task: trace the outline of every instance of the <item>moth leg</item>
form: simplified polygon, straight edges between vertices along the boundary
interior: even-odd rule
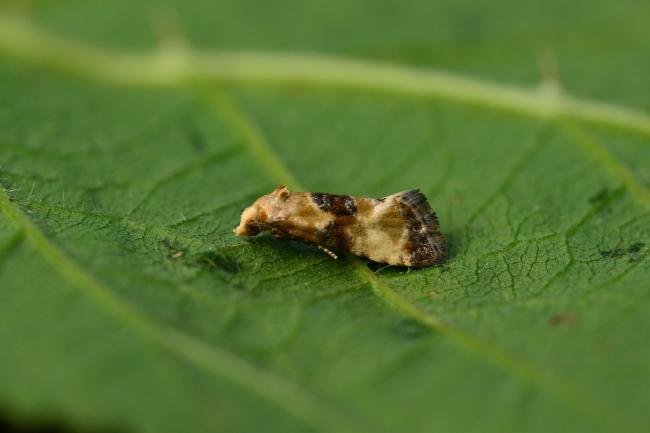
[[[318,245],[318,249],[319,249],[327,254],[332,258],[336,260],[337,259],[337,255],[333,253],[333,252],[326,248],[320,245]]]
[[[384,266],[375,271],[374,273],[377,274],[383,270],[393,265],[388,264]]]

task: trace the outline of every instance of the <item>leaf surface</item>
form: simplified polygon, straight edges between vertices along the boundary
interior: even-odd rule
[[[647,409],[650,385],[648,254],[650,243],[650,121],[646,77],[650,75],[648,58],[637,54],[648,46],[647,5],[637,2],[494,4],[482,6],[453,2],[365,3],[338,2],[273,5],[179,2],[174,15],[189,43],[168,46],[171,31],[162,24],[163,48],[146,22],[161,8],[148,2],[37,2],[31,24],[7,15],[0,16],[0,176],[0,412],[20,426],[38,420],[72,429],[140,432],[215,431],[466,432],[641,431],[650,421]],[[314,248],[263,237],[242,240],[231,233],[243,208],[281,182],[299,190],[378,196],[418,187],[429,197],[451,249],[444,266],[410,271],[373,266],[351,256],[334,261]],[[542,51],[542,90],[516,86],[539,81],[536,53]],[[558,90],[555,62],[565,90]]]

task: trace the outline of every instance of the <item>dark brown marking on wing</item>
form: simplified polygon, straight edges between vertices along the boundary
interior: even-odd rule
[[[426,196],[418,190],[411,190],[401,194],[400,201],[411,208],[417,218],[421,220],[421,221],[428,230],[438,230],[438,222],[437,217],[431,208],[426,198]]]
[[[405,247],[411,259],[411,265],[416,267],[433,265],[442,262],[445,257],[445,241],[443,236],[438,231],[438,223],[436,215],[431,209],[424,195],[416,190],[405,192],[400,198],[400,211],[407,227],[409,237]]]
[[[320,233],[316,230],[310,227],[303,227],[292,224],[285,221],[271,221],[273,222],[262,223],[258,225],[260,231],[261,230],[267,231],[276,239],[287,239],[301,241],[310,243],[319,244],[320,238]]]
[[[329,212],[338,217],[347,216],[355,216],[357,212],[357,207],[354,198],[346,195],[340,195],[321,193],[311,193],[311,198],[318,207],[320,209],[326,212]]]
[[[348,232],[348,227],[353,226],[358,222],[355,216],[340,216],[331,221],[320,233],[320,237],[319,244],[324,246],[329,249],[338,250],[350,250],[352,244],[352,240]]]

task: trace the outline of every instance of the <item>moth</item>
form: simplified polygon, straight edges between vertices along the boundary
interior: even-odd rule
[[[403,191],[379,199],[332,194],[289,191],[286,186],[280,185],[272,192],[259,198],[242,213],[240,223],[233,231],[238,236],[254,236],[263,231],[268,231],[274,238],[296,240],[314,244],[336,259],[335,251],[348,251],[376,262],[399,266],[422,267],[441,263],[445,257],[445,239],[438,229],[438,221],[425,196],[418,190]]]

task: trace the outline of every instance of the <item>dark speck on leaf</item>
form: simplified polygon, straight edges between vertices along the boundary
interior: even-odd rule
[[[608,195],[608,189],[606,188],[602,188],[601,190],[589,198],[588,201],[593,204],[601,201],[605,199]]]
[[[242,270],[240,263],[220,253],[209,251],[198,254],[194,263],[204,268],[210,270],[222,270],[228,273],[236,273]]]
[[[629,246],[627,251],[629,252],[630,256],[628,262],[632,263],[640,258],[642,254],[640,254],[646,252],[645,243],[641,242],[637,242],[633,243]]]
[[[405,338],[410,339],[420,338],[431,334],[431,331],[420,323],[413,320],[401,320],[397,326],[397,331],[401,336]]]
[[[206,150],[206,146],[205,139],[201,132],[197,129],[192,126],[187,129],[187,136],[190,143],[192,147],[198,153],[203,154]]]
[[[576,325],[577,321],[576,316],[571,313],[558,313],[549,318],[548,322],[550,326],[555,327],[561,325],[567,325],[572,326]]]
[[[628,251],[630,253],[637,253],[641,251],[645,246],[646,245],[642,242],[635,242],[629,246]]]

